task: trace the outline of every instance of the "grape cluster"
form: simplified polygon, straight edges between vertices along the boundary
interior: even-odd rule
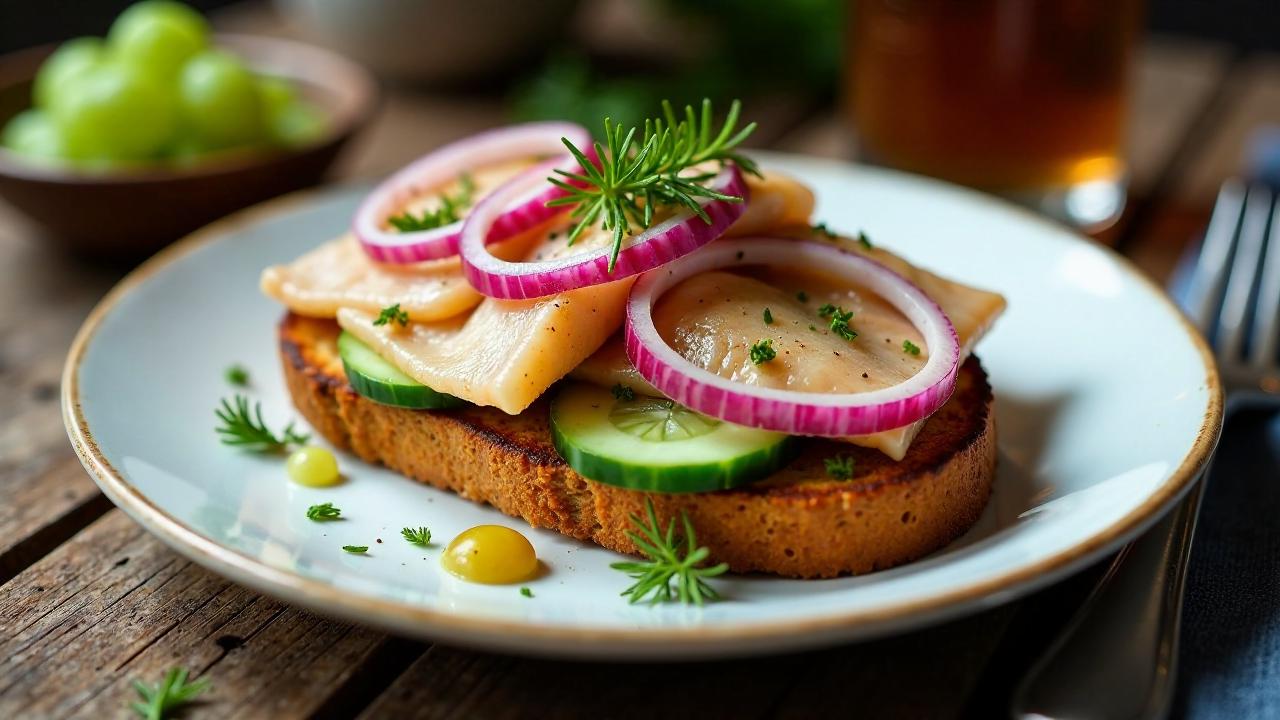
[[[11,118],[0,134],[0,145],[36,161],[67,162],[89,168],[109,169],[160,162],[190,164],[230,149],[294,146],[313,140],[324,131],[324,117],[284,79],[255,73],[234,55],[210,46],[208,24],[198,12],[174,0],[145,0],[129,7],[115,19],[105,39],[85,37],[65,42],[40,67],[33,85],[33,107]]]

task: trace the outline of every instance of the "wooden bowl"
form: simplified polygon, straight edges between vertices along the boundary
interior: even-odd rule
[[[137,259],[228,213],[281,194],[320,183],[342,149],[367,122],[378,104],[377,83],[366,70],[333,52],[293,41],[262,37],[219,34],[215,44],[239,55],[254,70],[292,80],[301,94],[329,118],[326,134],[307,145],[288,149],[231,151],[189,166],[159,165],[97,173],[68,166],[39,165],[0,147],[0,197],[22,212],[51,238],[80,253],[100,258]],[[32,79],[41,62],[55,49],[51,46],[27,50],[0,57],[0,126],[30,105]]]

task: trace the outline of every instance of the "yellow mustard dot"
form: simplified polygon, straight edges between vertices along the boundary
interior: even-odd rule
[[[451,541],[443,554],[442,563],[446,570],[463,579],[473,582],[489,584],[508,584],[526,580],[534,576],[538,568],[538,560],[533,546],[522,534],[505,526],[491,525],[480,525],[464,531]]]
[[[288,458],[286,468],[291,479],[298,484],[311,487],[324,487],[336,484],[341,480],[337,461],[333,453],[323,447],[307,446],[292,453]]]

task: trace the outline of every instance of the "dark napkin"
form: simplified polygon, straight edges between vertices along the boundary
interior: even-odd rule
[[[1191,555],[1182,623],[1179,673],[1173,717],[1203,718],[1280,718],[1280,403],[1260,401],[1234,404],[1229,413],[1220,445],[1210,470]]]

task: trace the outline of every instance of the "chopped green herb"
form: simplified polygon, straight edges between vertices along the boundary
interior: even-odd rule
[[[311,520],[320,521],[335,520],[340,518],[341,512],[340,508],[335,507],[332,503],[328,502],[322,504],[310,506],[306,512],[306,517]]]
[[[579,164],[581,171],[555,171],[561,176],[548,179],[567,194],[546,203],[550,207],[572,207],[571,216],[576,222],[568,237],[572,245],[584,231],[600,223],[604,230],[613,232],[613,246],[609,264],[612,272],[625,237],[633,233],[633,227],[650,228],[656,207],[667,206],[688,209],[709,225],[713,222],[699,201],[709,199],[742,203],[742,197],[724,194],[708,187],[719,172],[712,170],[694,173],[684,172],[699,164],[733,162],[744,171],[759,175],[755,162],[735,150],[756,129],[754,122],[735,132],[742,104],[734,100],[719,132],[714,132],[711,100],[703,100],[700,116],[692,106],[686,106],[683,119],[678,119],[670,102],[663,102],[663,117],[646,121],[642,127],[624,128],[605,118],[603,142],[594,144],[595,159],[588,158],[586,152],[565,139],[564,143]]]
[[[819,307],[817,311],[820,316],[825,317],[829,317],[839,309],[835,305],[827,303]]]
[[[249,384],[249,374],[246,368],[238,364],[234,364],[226,369],[225,374],[225,378],[228,383],[235,386],[244,387]]]
[[[705,600],[717,600],[721,597],[705,580],[727,572],[728,564],[722,563],[709,567],[699,567],[710,555],[708,548],[697,546],[694,530],[686,512],[680,512],[684,532],[682,536],[677,534],[675,517],[671,518],[664,532],[657,518],[652,501],[645,498],[647,522],[634,514],[630,516],[631,522],[640,532],[627,531],[627,535],[648,560],[612,563],[609,567],[628,573],[636,582],[620,594],[634,604],[648,597],[649,604],[677,600],[682,603],[702,605]]]
[[[309,435],[296,432],[292,421],[285,427],[281,436],[277,436],[266,425],[262,416],[261,403],[256,403],[251,413],[248,398],[237,393],[234,397],[234,405],[225,398],[221,400],[221,407],[215,410],[215,414],[222,424],[215,428],[223,444],[242,448],[251,452],[264,453],[278,453],[286,450],[289,445],[303,445],[309,440]]]
[[[763,311],[763,320],[766,325],[772,325],[774,321],[773,316],[770,309],[767,306]]]
[[[813,231],[822,234],[828,238],[833,239],[837,237],[836,233],[828,228],[826,222],[821,222],[811,226]]]
[[[373,322],[373,326],[380,326],[387,325],[392,322],[398,323],[402,327],[407,325],[409,321],[409,314],[405,311],[401,310],[399,302],[381,310],[378,317]]]
[[[750,359],[756,366],[773,360],[776,356],[776,351],[772,346],[772,339],[762,339],[753,344],[750,349]]]
[[[611,393],[616,400],[625,401],[631,401],[635,399],[635,391],[629,386],[618,383],[611,388]]]
[[[795,296],[798,301],[802,303],[806,303],[809,298],[808,294],[803,290],[797,292]]]
[[[824,463],[826,472],[831,478],[839,480],[847,480],[852,478],[854,470],[854,458],[840,454],[830,458],[824,459]]]
[[[187,683],[188,670],[181,668],[171,668],[166,673],[161,682],[153,686],[149,686],[138,680],[133,680],[132,685],[143,701],[131,703],[131,708],[140,716],[149,720],[162,720],[174,716],[176,710],[188,703],[209,688],[209,680],[202,679]]]
[[[431,531],[425,527],[420,527],[416,529],[408,527],[402,528],[402,535],[407,542],[421,546],[425,546],[429,544],[431,539]]]
[[[873,249],[874,246],[865,232],[860,231],[857,238],[858,243],[865,249],[868,250]]]
[[[519,593],[524,597],[533,599],[534,595],[531,589],[527,587],[521,587]]]
[[[858,333],[849,326],[849,321],[853,315],[853,311],[846,311],[839,307],[832,309],[830,316],[830,330],[846,340],[850,341],[856,338]],[[831,306],[824,306],[824,308]]]
[[[461,211],[471,206],[474,184],[469,174],[463,173],[459,178],[460,189],[457,195],[451,197],[446,193],[440,194],[440,207],[434,211],[424,210],[421,215],[416,217],[408,211],[388,217],[387,223],[400,233],[416,232],[434,229],[457,222],[462,218]]]
[[[921,353],[921,348],[909,340],[904,340],[903,345],[903,350],[904,352],[918,357]]]
[[[346,552],[354,554],[362,554],[368,551],[368,546],[363,546],[345,545],[341,547]]]

